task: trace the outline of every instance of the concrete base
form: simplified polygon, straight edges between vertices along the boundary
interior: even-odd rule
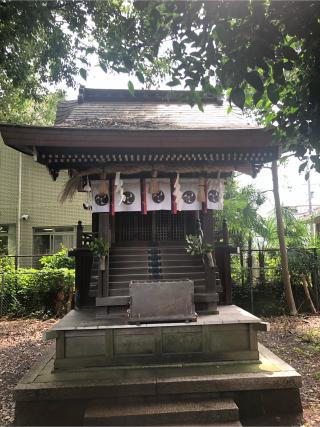
[[[300,425],[302,410],[299,391],[301,384],[301,377],[296,371],[264,347],[259,345],[260,361],[208,363],[183,363],[164,365],[116,366],[61,370],[54,370],[54,347],[20,382],[15,390],[16,408],[16,425],[85,425],[84,419],[87,408],[103,403],[107,407],[132,405],[143,400],[153,405],[161,401],[174,405],[184,400],[233,399],[239,409],[242,425]],[[209,419],[206,425],[210,425]]]
[[[70,369],[87,367],[120,365],[145,365],[169,363],[201,362],[214,362],[259,360],[257,337],[257,330],[265,330],[269,326],[256,317],[236,306],[223,306],[218,315],[202,315],[198,317],[196,322],[173,322],[131,325],[126,319],[96,320],[95,310],[72,311],[51,330],[47,334],[47,339],[56,339],[56,348],[55,369]]]

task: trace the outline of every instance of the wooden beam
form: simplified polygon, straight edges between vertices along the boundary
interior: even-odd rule
[[[57,127],[41,127],[10,125],[0,125],[0,131],[6,145],[12,146],[16,148],[21,148],[27,146],[31,146],[31,155],[33,146],[62,147],[88,147],[88,142],[90,139],[90,147],[98,147],[119,149],[120,148],[167,148],[172,149],[173,146],[177,148],[183,148],[204,147],[209,148],[252,147],[264,149],[266,147],[278,147],[278,145],[272,143],[272,133],[263,129],[207,129],[203,130],[195,129],[181,129],[177,130],[167,129],[130,129],[126,130],[122,129],[67,128]]]

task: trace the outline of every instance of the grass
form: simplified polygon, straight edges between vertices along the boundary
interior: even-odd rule
[[[305,342],[310,344],[314,351],[320,352],[320,328],[312,328],[300,335],[300,338]]]

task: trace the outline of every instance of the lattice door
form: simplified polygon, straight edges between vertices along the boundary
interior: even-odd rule
[[[174,215],[169,211],[156,211],[154,212],[148,212],[147,216],[139,212],[127,213],[117,213],[115,217],[115,240],[119,242],[132,241],[160,241],[185,240],[185,213],[183,212]]]
[[[157,241],[180,240],[185,240],[185,216],[182,212],[175,215],[168,211],[158,211],[160,212],[155,212],[156,216],[155,227],[155,238]]]

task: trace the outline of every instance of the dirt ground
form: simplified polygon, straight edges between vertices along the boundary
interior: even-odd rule
[[[303,316],[291,317],[283,316],[266,319],[271,324],[271,331],[267,332],[259,333],[259,341],[284,360],[293,367],[301,374],[303,382],[301,393],[302,402],[304,410],[304,419],[306,427],[320,427],[320,316]]]
[[[300,316],[296,318],[280,317],[265,319],[271,323],[271,333],[260,333],[259,339],[262,343],[295,368],[303,376],[303,385],[301,393],[304,409],[305,427],[311,427],[320,426],[320,316],[312,316],[304,317]],[[19,380],[36,360],[43,354],[50,343],[46,343],[42,339],[43,332],[53,326],[55,319],[47,320],[24,319],[14,320],[0,319],[0,425],[13,425],[14,415],[13,389]]]
[[[26,319],[10,320],[0,319],[0,425],[12,425],[14,420],[14,413],[13,390],[19,380],[28,370],[36,360],[43,355],[50,342],[44,342],[42,337],[45,330],[50,329],[56,321],[55,319],[45,320]]]

